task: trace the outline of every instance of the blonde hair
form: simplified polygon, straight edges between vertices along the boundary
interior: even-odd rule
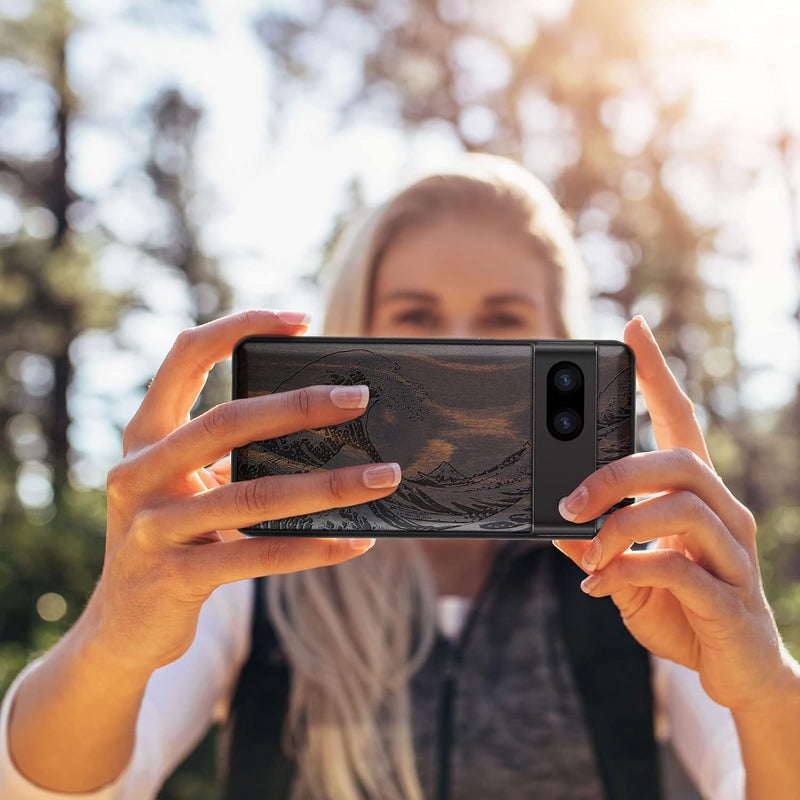
[[[497,226],[528,246],[545,272],[550,293],[549,302],[558,338],[573,338],[587,334],[591,328],[586,271],[573,236],[570,221],[544,184],[520,165],[505,158],[483,154],[469,154],[462,157],[452,171],[437,173],[415,182],[367,215],[344,236],[339,246],[329,274],[324,334],[362,336],[369,326],[375,277],[382,258],[399,234],[415,227],[434,225],[450,218],[473,220],[477,217],[482,224]]]
[[[284,737],[284,748],[298,760],[298,797],[320,800],[423,800],[415,763],[407,684],[414,671],[424,662],[435,637],[435,584],[421,549],[414,540],[379,541],[367,554],[336,566],[271,577],[267,580],[269,615],[292,669],[289,708]]]
[[[268,578],[268,612],[291,666],[292,681],[284,744],[297,758],[300,796],[321,800],[423,800],[415,763],[407,682],[427,656],[435,636],[435,582],[417,541],[385,538],[364,556],[336,566]],[[410,228],[436,224],[448,218],[479,220],[501,227],[528,244],[547,273],[550,305],[557,336],[565,338],[588,326],[588,301],[584,271],[566,216],[543,184],[520,166],[501,157],[469,155],[456,169],[418,180],[367,216],[341,243],[329,291],[324,331],[328,335],[363,335],[369,325],[375,275],[382,258],[397,236]]]

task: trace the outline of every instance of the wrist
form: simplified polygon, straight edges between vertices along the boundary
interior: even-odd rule
[[[797,713],[800,720],[800,666],[781,645],[782,657],[782,665],[777,675],[764,686],[764,691],[757,696],[751,698],[746,702],[730,709],[737,724],[746,722],[753,718],[761,721],[770,716],[784,717],[788,714]]]
[[[797,743],[800,739],[800,671],[796,662],[782,649],[782,667],[764,687],[765,691],[745,704],[731,709],[736,726],[746,779],[746,796],[753,800],[793,800],[800,795],[800,763],[796,756]]]
[[[122,657],[115,650],[108,642],[98,637],[85,637],[76,645],[78,658],[91,666],[93,673],[101,672],[125,682],[131,689],[144,688],[157,667]]]
[[[92,664],[93,668],[102,670],[102,674],[114,675],[124,679],[130,686],[144,686],[158,666],[148,663],[144,659],[131,658],[120,650],[118,645],[109,634],[108,625],[104,625],[94,596],[90,600],[82,615],[71,632],[73,639],[71,646],[76,656],[81,660]]]

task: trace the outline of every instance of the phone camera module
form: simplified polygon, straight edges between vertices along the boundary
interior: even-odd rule
[[[567,441],[577,438],[583,430],[584,408],[584,376],[580,367],[575,363],[568,361],[559,361],[550,368],[547,374],[547,426],[551,434],[558,440]]]

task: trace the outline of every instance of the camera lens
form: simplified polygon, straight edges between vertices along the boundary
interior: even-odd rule
[[[553,417],[552,426],[555,433],[559,438],[571,438],[579,433],[581,426],[581,419],[580,414],[574,409],[566,408],[558,411]]]
[[[553,382],[556,388],[563,393],[570,393],[576,391],[581,385],[581,375],[580,370],[574,365],[566,364],[557,368],[553,375]]]

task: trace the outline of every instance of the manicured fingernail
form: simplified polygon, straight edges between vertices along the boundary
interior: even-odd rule
[[[641,314],[638,314],[633,317],[633,319],[638,320],[641,327],[644,331],[652,336],[652,331],[645,319]]]
[[[597,567],[600,562],[602,555],[602,545],[599,539],[595,538],[583,556],[581,563],[584,569],[592,573]]]
[[[350,409],[365,408],[369,400],[369,388],[365,385],[358,385],[354,386],[339,386],[333,387],[330,391],[330,398],[334,405],[343,409]]]
[[[559,540],[551,540],[554,547],[563,553],[564,551]]]
[[[580,585],[582,591],[588,594],[594,588],[600,583],[601,577],[596,574],[592,574],[583,579]]]
[[[363,473],[363,482],[369,488],[385,488],[396,486],[400,481],[402,476],[399,464],[393,462],[385,464],[378,464],[368,467]]]
[[[587,505],[588,499],[588,491],[581,485],[568,496],[560,500],[558,508],[560,513],[563,518],[569,521],[574,521]]]
[[[352,550],[359,552],[363,552],[370,549],[375,544],[376,540],[373,538],[351,538],[349,541],[349,545]]]
[[[280,320],[285,323],[291,325],[309,325],[311,320],[311,314],[306,312],[284,311],[280,311],[277,315]]]

